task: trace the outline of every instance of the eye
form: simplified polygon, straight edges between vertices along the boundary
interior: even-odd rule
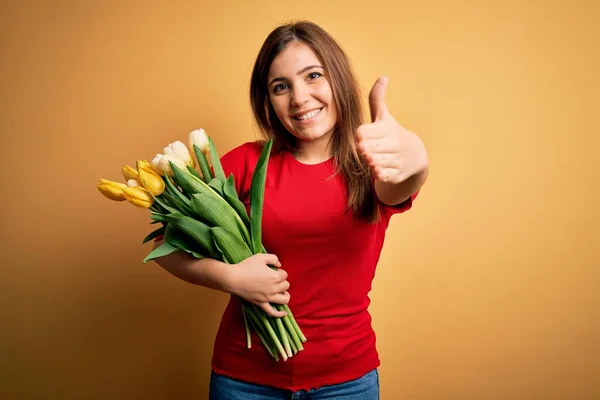
[[[308,78],[311,80],[313,80],[318,78],[323,75],[322,74],[318,72],[311,72],[310,74],[309,72]]]
[[[279,84],[278,84],[273,87],[273,91],[274,93],[278,93],[288,88],[288,85],[283,83]]]

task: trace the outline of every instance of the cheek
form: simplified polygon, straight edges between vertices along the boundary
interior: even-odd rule
[[[271,103],[276,114],[280,120],[280,121],[284,122],[286,118],[288,109],[287,105],[283,100],[281,97],[273,97],[275,98],[271,98]]]

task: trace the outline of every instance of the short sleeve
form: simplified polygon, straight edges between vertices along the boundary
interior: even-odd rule
[[[402,202],[396,205],[388,205],[380,202],[387,214],[391,217],[392,215],[402,213],[412,208],[413,204],[419,193],[419,190]]]
[[[247,142],[234,148],[223,155],[220,159],[226,177],[232,174],[234,181],[236,190],[240,199],[244,198],[248,192],[253,171],[249,170],[250,166],[254,166],[260,153],[260,144],[257,142]]]

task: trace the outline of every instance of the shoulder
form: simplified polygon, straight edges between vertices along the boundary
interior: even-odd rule
[[[226,152],[222,157],[221,155],[221,161],[224,167],[225,168],[230,166],[235,168],[247,164],[247,162],[253,159],[258,159],[264,145],[264,141],[249,141],[235,147]]]
[[[222,162],[231,163],[244,163],[249,160],[258,159],[262,150],[264,146],[265,142],[261,140],[253,141],[246,142],[231,149],[224,154],[221,158]]]
[[[226,152],[220,159],[224,171],[226,176],[233,175],[234,180],[239,196],[243,196],[245,192],[249,189],[253,171],[257,163],[265,144],[265,141],[257,140],[243,143]]]

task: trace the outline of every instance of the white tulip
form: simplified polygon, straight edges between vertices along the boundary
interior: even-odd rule
[[[160,160],[159,163],[160,167],[163,171],[169,175],[172,175],[172,170],[169,162],[173,162],[178,167],[183,170],[186,170],[186,164],[183,160],[176,156],[171,154],[164,154]]]
[[[180,141],[175,141],[164,148],[164,156],[173,156],[183,161],[184,165],[192,165],[191,155],[188,149],[184,143]]]
[[[208,137],[204,129],[198,129],[193,131],[189,135],[189,143],[190,149],[194,150],[194,144],[198,146],[203,153],[205,154],[209,152],[209,144]]]
[[[165,174],[160,164],[160,161],[164,155],[159,153],[154,157],[150,163],[155,172],[156,172],[161,175]]]

